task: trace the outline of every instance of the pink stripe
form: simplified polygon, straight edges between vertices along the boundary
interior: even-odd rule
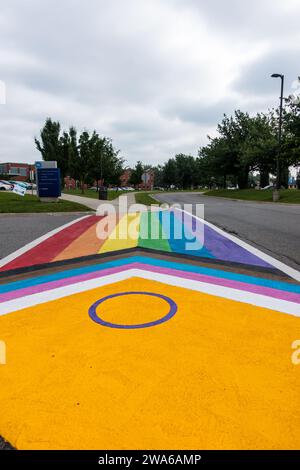
[[[125,271],[132,268],[136,268],[149,271],[155,273],[165,274],[188,279],[199,281],[254,293],[297,303],[300,303],[300,295],[280,290],[252,284],[248,284],[237,281],[194,273],[174,269],[159,267],[142,263],[134,262],[122,267],[115,267],[71,277],[34,286],[9,292],[2,295],[0,303],[25,296],[81,282],[92,279],[98,278],[112,274]]]
[[[168,274],[174,276],[208,283],[236,289],[255,293],[292,302],[300,303],[300,294],[292,293],[280,290],[252,284],[243,283],[238,281],[234,281],[226,279],[189,272],[174,269],[159,267],[154,266],[140,263],[134,263],[136,268],[145,269],[145,268],[149,271],[155,272],[163,274]]]
[[[120,272],[124,271],[130,268],[130,265],[125,265],[127,266],[121,267],[108,268],[101,271],[97,271],[90,273],[83,274],[79,276],[74,276],[61,279],[57,281],[53,281],[46,283],[21,289],[5,293],[1,297],[0,303],[8,301],[14,299],[38,293],[73,284],[96,278],[101,277]]]

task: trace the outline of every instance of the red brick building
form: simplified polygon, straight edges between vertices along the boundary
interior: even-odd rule
[[[129,181],[131,174],[132,170],[130,169],[125,169],[123,173],[120,178],[120,183],[121,187],[125,187],[129,186]]]
[[[154,185],[154,170],[150,169],[144,172],[142,176],[142,183],[138,185],[138,188],[146,190],[152,190]],[[129,182],[132,171],[132,169],[125,169],[123,173],[120,177],[120,187],[126,187],[131,186]],[[76,189],[78,186],[75,180],[69,176],[66,176],[64,179],[66,189]],[[101,187],[101,179],[98,183]],[[97,186],[97,183],[95,180],[94,186]],[[87,186],[85,184],[85,189]]]
[[[154,185],[154,172],[152,169],[145,170],[142,176],[142,182],[137,186],[141,189],[148,190],[152,190]],[[122,187],[130,186],[129,182],[132,171],[132,169],[125,169],[123,173],[120,178],[121,186]]]
[[[31,171],[35,172],[35,166],[32,164],[23,163],[9,162],[3,162],[5,163],[0,162],[0,175],[4,175],[8,177],[9,179],[19,181],[29,181],[31,176],[30,173]]]
[[[76,189],[76,183],[75,179],[71,178],[70,176],[66,176],[64,179],[65,187],[67,189]]]
[[[146,190],[152,190],[154,186],[154,172],[152,169],[148,169],[147,171],[146,169],[142,176],[142,182],[139,186],[139,188]]]

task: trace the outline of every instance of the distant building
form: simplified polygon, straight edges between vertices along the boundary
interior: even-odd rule
[[[152,190],[154,186],[154,171],[151,169],[149,169],[145,171],[142,176],[142,183],[138,186],[142,189],[147,190]]]
[[[77,186],[76,183],[75,179],[70,177],[71,176],[66,176],[64,179],[65,188],[68,189],[76,189]]]
[[[120,183],[121,187],[125,187],[129,186],[129,181],[132,171],[130,168],[129,169],[125,169],[120,177]]]
[[[8,179],[19,181],[25,181],[30,180],[30,173],[31,171],[35,171],[35,166],[32,164],[23,163],[9,162],[3,162],[5,163],[0,163],[0,175],[5,175],[10,178]]]
[[[142,176],[142,183],[138,184],[138,188],[146,190],[152,190],[154,185],[154,172],[152,169],[145,170]],[[132,171],[130,168],[125,170],[124,171],[120,178],[121,187],[131,186],[129,182]]]
[[[142,183],[138,184],[138,188],[146,190],[152,190],[154,185],[154,172],[152,169],[148,169],[143,173],[142,178]],[[132,171],[133,170],[129,168],[125,169],[120,177],[120,187],[125,187],[132,186],[129,182]],[[75,189],[79,186],[75,179],[69,176],[64,177],[65,189]],[[96,180],[92,185],[97,186]],[[98,185],[101,186],[101,180],[99,180]],[[113,186],[112,184],[108,186]],[[87,187],[87,185],[84,186]]]

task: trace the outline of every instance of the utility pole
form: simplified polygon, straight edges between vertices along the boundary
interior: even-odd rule
[[[279,188],[280,190],[280,159],[281,149],[282,127],[282,121],[283,103],[283,99],[284,79],[284,75],[282,74],[275,73],[270,76],[273,78],[280,78],[281,80],[281,92],[280,97],[279,118],[278,141],[278,149],[276,159],[276,181],[275,186],[273,192],[273,201],[276,202],[280,199]]]

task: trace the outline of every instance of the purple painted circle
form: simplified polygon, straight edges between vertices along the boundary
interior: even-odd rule
[[[127,329],[134,329],[151,327],[165,322],[169,320],[176,314],[177,310],[177,304],[170,298],[161,294],[151,292],[137,291],[130,291],[128,292],[123,292],[109,295],[98,300],[89,308],[89,315],[93,321],[104,326],[112,328]],[[170,309],[168,313],[160,319],[146,323],[138,324],[127,325],[119,324],[108,322],[102,319],[98,316],[96,311],[98,306],[109,299],[127,295],[146,295],[156,297],[161,299],[168,303]]]

